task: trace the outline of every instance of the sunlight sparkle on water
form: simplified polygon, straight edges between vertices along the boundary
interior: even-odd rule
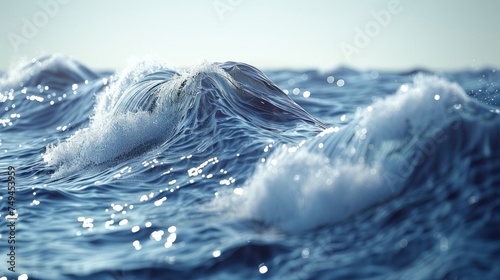
[[[175,233],[177,229],[176,226],[171,226],[168,228],[168,232],[171,233]]]
[[[84,228],[88,228],[90,229],[94,227],[93,223],[94,219],[90,218],[78,217],[78,221],[82,222],[82,226]],[[82,219],[82,218],[83,218],[83,222]]]
[[[301,253],[302,258],[308,258],[310,254],[310,250],[308,248],[304,248],[302,251],[302,255]]]
[[[163,235],[164,235],[164,231],[163,230],[159,230],[157,231],[153,231],[151,234],[151,238],[155,240],[156,241],[160,241]]]
[[[176,233],[171,233],[167,238],[167,240],[164,245],[165,248],[169,248],[172,247],[172,246],[176,239],[177,235]]]
[[[263,264],[262,263],[259,267],[259,272],[262,274],[264,274],[268,272],[268,270],[267,266],[266,266]]]
[[[142,246],[143,245],[141,245],[139,240],[134,240],[136,241],[133,241],[132,245],[134,246],[136,250],[141,250]]]
[[[120,212],[123,208],[121,205],[117,204],[115,205],[111,205],[115,211]]]
[[[243,189],[241,188],[235,188],[233,192],[235,193],[233,194],[239,195],[243,195]]]
[[[138,226],[134,226],[134,228],[133,226],[131,230],[133,234],[134,233],[135,233],[139,231],[140,229],[140,227]]]
[[[162,198],[155,201],[154,204],[155,206],[159,206],[162,205],[163,202],[167,200],[167,197],[162,197]]]

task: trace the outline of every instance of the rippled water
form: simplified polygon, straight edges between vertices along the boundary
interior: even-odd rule
[[[207,63],[188,69],[175,69],[156,60],[137,60],[118,73],[96,72],[67,57],[56,55],[37,59],[5,74],[0,82],[0,167],[2,171],[0,235],[0,275],[33,279],[169,279],[190,278],[234,279],[243,278],[304,279],[500,279],[500,198],[500,118],[499,69],[436,73],[429,71],[398,72],[356,71],[344,67],[330,71],[262,71],[242,63]],[[15,207],[18,215],[16,222],[15,274],[8,270],[9,253],[7,166],[16,167]]]

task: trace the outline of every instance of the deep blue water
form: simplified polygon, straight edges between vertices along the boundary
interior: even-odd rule
[[[34,279],[459,279],[500,279],[500,69],[441,72],[419,70],[408,72],[358,71],[346,68],[324,71],[261,71],[244,63],[207,63],[188,69],[175,69],[156,60],[136,61],[117,73],[95,71],[65,56],[57,55],[36,59],[4,74],[0,82],[0,165],[1,171],[0,276]],[[16,273],[9,272],[8,256],[9,252],[7,166],[16,168]]]

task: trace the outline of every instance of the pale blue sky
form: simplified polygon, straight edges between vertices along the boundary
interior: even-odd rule
[[[0,0],[0,70],[6,70],[22,58],[29,59],[46,54],[63,53],[73,57],[94,69],[119,69],[126,65],[128,58],[135,56],[156,56],[176,66],[188,66],[205,61],[223,61],[232,60],[246,62],[261,68],[333,68],[344,65],[362,69],[406,69],[424,67],[436,70],[474,68],[486,66],[500,66],[500,32],[500,1],[490,0],[481,1],[381,0],[366,1],[360,0],[331,1],[297,0],[207,0],[169,1],[151,0],[147,1],[51,0],[23,1]],[[377,22],[374,12],[384,16]]]

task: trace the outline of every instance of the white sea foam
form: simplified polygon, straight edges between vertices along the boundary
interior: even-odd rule
[[[168,67],[160,64],[156,60],[144,61],[135,60],[120,74],[118,80],[107,89],[99,95],[89,127],[81,129],[68,139],[56,145],[49,145],[46,152],[43,156],[45,162],[58,168],[58,174],[63,175],[83,168],[90,165],[96,165],[111,161],[125,155],[140,152],[146,147],[166,138],[173,133],[173,128],[180,117],[180,113],[172,106],[166,106],[160,110],[149,112],[140,110],[133,113],[125,110],[119,113],[115,113],[115,107],[119,105],[117,102],[131,84],[135,83],[148,74]],[[172,94],[170,88],[164,87],[162,93],[158,94],[159,98],[169,99]],[[134,94],[146,94],[138,92]]]
[[[453,105],[461,104],[467,100],[467,96],[463,89],[456,83],[451,83],[441,78],[434,76],[416,75],[412,84],[408,85],[405,84],[400,87],[396,94],[387,98],[380,99],[373,103],[370,110],[367,109],[359,110],[356,117],[360,120],[358,127],[360,129],[365,128],[370,132],[375,134],[378,141],[394,139],[400,139],[408,135],[417,135],[423,132],[432,125],[447,121],[452,113]]]
[[[167,119],[158,118],[145,112],[139,112],[134,114],[125,114],[116,116],[96,117],[89,128],[79,130],[78,132],[66,141],[62,142],[57,145],[49,145],[46,152],[43,156],[45,162],[52,166],[58,167],[61,175],[80,170],[89,165],[96,165],[117,159],[121,156],[135,152],[133,151],[141,152],[145,146],[155,143],[155,140],[164,137],[172,123]]]
[[[111,86],[99,95],[89,127],[81,129],[68,139],[56,145],[50,144],[43,156],[44,161],[57,168],[57,175],[63,175],[87,167],[114,161],[122,157],[140,153],[154,145],[162,143],[175,134],[180,122],[187,112],[199,90],[201,79],[205,76],[209,76],[212,80],[222,82],[226,79],[232,79],[229,75],[216,66],[205,63],[183,72],[178,73],[166,65],[154,60],[133,60],[128,67],[119,74]],[[149,110],[141,104],[152,95],[155,110]],[[151,73],[159,73],[159,78],[144,82],[144,78]],[[227,86],[232,83],[226,81]],[[137,87],[140,82],[145,83]]]
[[[308,229],[320,225],[338,221],[382,200],[391,194],[391,189],[382,178],[377,167],[371,167],[360,164],[353,165],[349,164],[344,165],[331,163],[329,159],[323,155],[312,153],[304,148],[301,148],[295,152],[291,153],[286,149],[279,152],[263,165],[259,167],[242,194],[246,196],[245,212],[251,217],[280,227],[288,231]]]

